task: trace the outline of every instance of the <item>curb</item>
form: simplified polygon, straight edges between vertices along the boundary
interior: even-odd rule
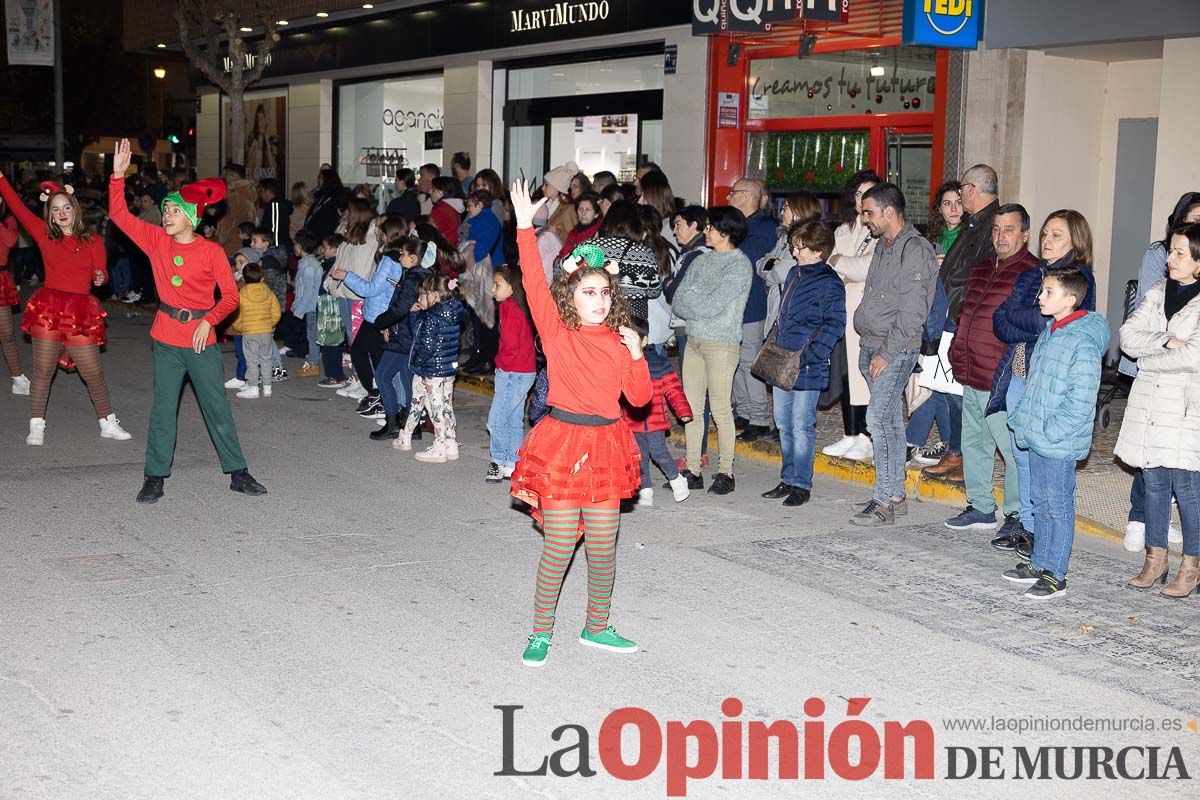
[[[965,490],[961,485],[923,476],[920,467],[906,467],[906,491],[911,495],[927,500],[948,504],[964,504],[966,500]],[[873,466],[860,462],[827,456],[817,451],[814,460],[814,474],[866,485],[875,484],[875,470]],[[779,446],[773,443],[754,443],[736,442],[735,457],[780,466],[782,453]],[[1076,515],[1075,531],[1123,544],[1123,533],[1084,516]],[[458,386],[484,396],[494,396],[494,386],[491,380],[478,376],[460,374],[457,379]],[[673,428],[667,437],[676,442],[684,441],[681,429]],[[709,432],[709,447],[717,448],[716,433]],[[994,493],[998,502],[1001,498],[1002,492],[997,488]]]

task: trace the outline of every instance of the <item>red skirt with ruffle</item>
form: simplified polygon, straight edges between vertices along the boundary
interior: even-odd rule
[[[22,331],[31,335],[39,328],[62,333],[64,337],[82,336],[94,339],[99,346],[105,345],[106,326],[104,320],[106,312],[95,295],[74,293],[42,287],[33,294],[26,305],[22,321]]]
[[[11,273],[6,267],[0,265],[0,307],[6,307],[15,305],[19,303],[19,293]]]
[[[519,460],[512,476],[510,494],[535,508],[535,518],[540,518],[540,500],[577,501],[581,507],[601,502],[627,498],[636,494],[640,486],[640,451],[626,423],[622,421],[602,426],[573,425],[548,415],[532,429],[519,451]]]

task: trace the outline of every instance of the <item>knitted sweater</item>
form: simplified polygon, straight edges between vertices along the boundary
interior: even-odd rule
[[[724,253],[709,251],[699,256],[691,265],[676,290],[672,306],[674,314],[686,321],[688,336],[702,340],[735,343],[740,343],[742,339],[743,314],[751,288],[753,268],[743,251],[734,249]]]
[[[597,245],[604,251],[606,258],[617,262],[619,269],[619,285],[634,318],[648,320],[648,301],[662,293],[662,281],[656,254],[650,246],[643,242],[637,242],[621,237],[596,236],[588,242]]]

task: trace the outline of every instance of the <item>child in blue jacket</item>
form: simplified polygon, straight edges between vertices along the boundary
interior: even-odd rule
[[[404,427],[394,444],[397,449],[410,451],[413,432],[420,420],[422,407],[427,411],[434,427],[435,439],[431,447],[414,455],[418,461],[438,463],[459,459],[459,450],[456,435],[456,421],[453,409],[453,387],[458,368],[460,338],[465,307],[459,296],[458,281],[442,273],[433,273],[420,283],[418,302],[412,306],[410,319],[415,318],[410,366],[413,376],[410,412]]]
[[[1017,445],[1029,451],[1030,487],[1034,526],[1034,546],[1030,562],[1022,562],[1002,576],[1009,581],[1031,585],[1021,597],[1039,601],[1065,595],[1067,587],[1066,574],[1075,532],[1076,463],[1090,452],[1102,361],[1109,339],[1109,328],[1104,316],[1081,309],[1089,290],[1089,276],[1077,266],[1046,269],[1038,302],[1043,315],[1053,317],[1038,338],[1028,365],[1025,392],[1015,409],[1010,409],[1008,421]]]

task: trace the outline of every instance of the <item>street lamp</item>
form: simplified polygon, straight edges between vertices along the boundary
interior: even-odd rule
[[[165,68],[159,67],[153,70],[154,77],[160,80],[165,79],[167,72]]]

